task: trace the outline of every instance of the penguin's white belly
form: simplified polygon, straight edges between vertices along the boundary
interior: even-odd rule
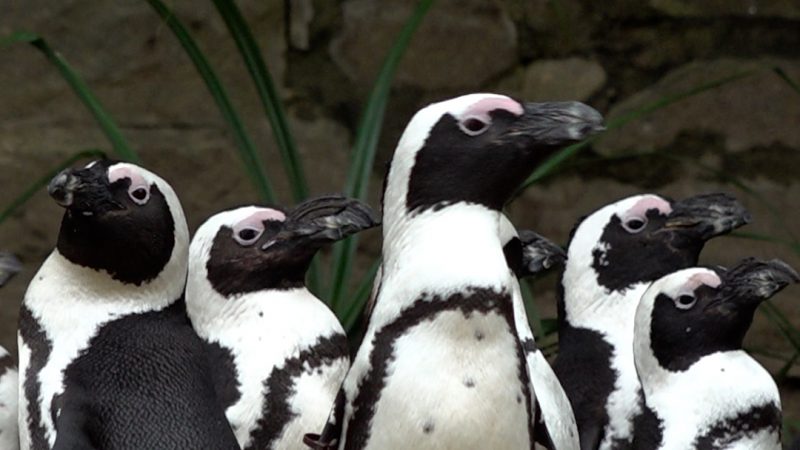
[[[443,312],[414,326],[394,341],[392,354],[394,358],[389,362],[385,386],[380,392],[367,445],[367,449],[530,449],[528,399],[520,378],[521,364],[517,340],[506,319],[494,311],[486,313],[475,311],[466,316],[462,311],[456,310]]]

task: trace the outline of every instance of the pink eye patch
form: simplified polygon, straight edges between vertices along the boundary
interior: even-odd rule
[[[125,166],[120,166],[118,167],[113,167],[109,170],[108,175],[109,183],[113,183],[121,179],[127,178],[131,180],[131,186],[147,186],[148,184],[144,178],[133,168]]]
[[[663,199],[653,196],[646,196],[638,201],[633,207],[628,210],[626,217],[646,217],[647,210],[655,209],[667,216],[672,210],[671,205]]]
[[[236,228],[261,228],[264,221],[285,221],[286,217],[284,213],[273,209],[265,208],[257,211],[241,221],[237,224]]]
[[[490,122],[489,112],[499,109],[507,111],[517,116],[523,115],[523,106],[518,102],[508,97],[500,96],[490,96],[474,103],[467,108],[461,115],[462,119],[473,117],[484,120],[486,123]]]
[[[721,279],[714,273],[704,271],[704,272],[697,273],[691,276],[687,282],[685,283],[684,288],[692,292],[696,289],[702,285],[705,285],[714,288],[718,287],[721,283]]]

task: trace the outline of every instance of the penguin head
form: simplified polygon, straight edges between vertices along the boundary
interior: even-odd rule
[[[726,233],[749,222],[751,216],[734,197],[726,194],[713,194],[694,196],[676,202],[653,194],[644,194],[630,197],[606,206],[591,214],[575,227],[568,249],[567,269],[578,272],[593,271],[598,285],[608,291],[623,291],[636,284],[651,282],[668,273],[696,264],[701,250],[707,240]]]
[[[660,367],[672,372],[684,371],[704,356],[714,353],[741,349],[744,337],[752,322],[755,309],[762,302],[768,299],[791,283],[797,283],[800,279],[796,271],[781,260],[761,261],[749,257],[730,270],[721,269],[692,268],[679,271],[660,278],[649,287],[641,299],[636,316],[636,333],[647,333],[649,348],[641,349],[652,354]]]
[[[493,94],[470,94],[430,105],[417,112],[407,126],[400,139],[391,161],[384,188],[384,211],[395,211],[398,215],[418,213],[432,208],[436,209],[458,202],[475,203],[499,211],[525,177],[541,162],[562,147],[581,140],[602,129],[602,116],[592,108],[577,102],[537,103],[523,103],[505,96]]]
[[[370,207],[358,201],[339,196],[327,196],[308,200],[288,211],[275,207],[264,207],[248,206],[220,213],[207,220],[196,232],[190,247],[190,280],[202,274],[214,290],[225,297],[271,289],[289,289],[303,286],[306,272],[314,255],[323,245],[337,241],[362,230],[375,227],[378,223]]]
[[[544,237],[531,230],[516,230],[511,222],[505,215],[501,215],[500,228],[500,239],[503,246],[503,251],[507,264],[514,274],[519,278],[531,277],[555,267],[562,265],[566,259],[566,254],[561,247]]]
[[[49,195],[66,210],[62,220],[57,246],[58,252],[74,264],[100,271],[105,271],[114,279],[124,283],[138,285],[152,281],[162,274],[168,275],[174,273],[182,288],[185,276],[188,247],[188,231],[183,211],[176,194],[168,183],[150,171],[132,164],[99,159],[80,169],[65,169],[54,177],[48,185]]]

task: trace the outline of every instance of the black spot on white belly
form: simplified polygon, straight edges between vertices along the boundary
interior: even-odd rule
[[[606,406],[607,399],[613,391],[618,374],[611,366],[613,348],[600,333],[584,328],[572,327],[566,320],[560,320],[559,335],[559,353],[553,365],[553,369],[561,384],[572,406],[580,436],[581,448],[593,445],[595,449],[609,422]],[[559,317],[564,318],[562,309]]]
[[[752,436],[762,431],[779,434],[782,421],[781,409],[773,402],[764,404],[755,406],[728,417],[714,424],[705,432],[694,440],[694,447],[698,450],[713,450],[725,448],[741,439]]]
[[[474,378],[470,377],[465,377],[463,381],[464,386],[465,386],[468,388],[474,388],[476,384]]]
[[[251,443],[245,450],[254,450],[269,449],[281,436],[286,425],[299,414],[291,409],[290,400],[296,393],[295,387],[296,379],[305,372],[310,370],[314,371],[324,366],[329,366],[338,361],[348,358],[348,347],[347,338],[341,334],[335,334],[330,336],[319,337],[312,346],[300,352],[297,356],[287,359],[281,367],[274,367],[264,384],[267,392],[261,417],[257,420],[256,428],[250,433]]]
[[[239,448],[216,395],[204,346],[186,317],[184,300],[180,299],[163,310],[123,316],[102,326],[83,352],[64,369],[65,386],[61,411],[57,421],[58,434],[57,441],[63,438],[73,442],[90,442],[94,448],[129,450],[148,448],[198,448],[235,450]],[[92,386],[90,391],[83,386]]]
[[[241,397],[241,393],[239,390],[240,384],[238,380],[238,373],[231,350],[222,346],[217,342],[208,342],[204,341],[204,344],[208,358],[216,394],[224,410],[237,402]]]
[[[511,332],[516,336],[511,298],[507,293],[500,294],[491,289],[479,288],[469,288],[466,292],[458,293],[444,298],[437,296],[430,298],[424,295],[402,311],[396,319],[376,332],[372,342],[373,346],[369,358],[369,368],[358,387],[358,392],[352,402],[353,413],[348,422],[345,446],[345,450],[359,450],[365,448],[372,432],[371,425],[382,391],[386,384],[388,366],[396,358],[394,346],[395,341],[421,322],[434,319],[438,314],[449,311],[461,311],[466,317],[475,312],[485,314],[491,311],[500,314],[506,321]],[[526,412],[531,410],[531,397],[530,386],[522,344],[518,342],[516,352],[518,372],[518,382],[521,386],[522,395],[527,403]],[[528,419],[528,436],[534,436],[533,421]]]
[[[423,425],[423,433],[427,434],[431,434],[434,430],[434,424],[433,422],[429,420]]]
[[[41,424],[43,411],[50,410],[40,403],[41,387],[38,376],[50,357],[53,345],[39,323],[33,316],[31,311],[24,305],[20,309],[19,324],[19,332],[23,342],[30,350],[30,360],[25,374],[21,374],[24,378],[22,389],[27,401],[27,425],[30,435],[31,450],[44,450],[49,449],[45,428]]]

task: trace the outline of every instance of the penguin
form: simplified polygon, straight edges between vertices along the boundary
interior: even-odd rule
[[[49,195],[65,209],[56,247],[37,272],[25,294],[20,313],[18,337],[20,361],[20,436],[22,449],[168,449],[191,448],[238,449],[238,444],[215,394],[205,350],[187,318],[183,294],[187,272],[189,236],[186,221],[177,196],[169,184],[153,173],[133,164],[100,160],[79,169],[67,169],[55,176],[48,186]]]
[[[701,449],[736,449],[781,450],[781,405],[778,389],[770,374],[742,349],[742,342],[758,305],[791,283],[800,281],[796,271],[780,260],[762,261],[749,258],[727,271],[720,268],[689,268],[661,277],[646,290],[636,311],[634,345],[635,365],[642,383],[645,413],[636,420],[634,448],[651,450],[692,448]]]
[[[559,352],[552,366],[570,400],[577,422],[582,450],[630,448],[633,437],[633,419],[640,411],[640,386],[634,367],[632,350],[634,318],[637,304],[646,287],[661,276],[696,264],[704,243],[711,238],[724,234],[750,221],[750,215],[736,199],[726,194],[706,194],[675,201],[653,194],[630,196],[601,208],[578,223],[572,233],[567,252],[567,260],[559,287]]]
[[[313,257],[321,247],[378,224],[370,207],[358,201],[339,196],[326,196],[308,200],[287,212],[278,208],[247,206],[216,214],[199,227],[190,244],[189,273],[186,291],[187,312],[195,329],[208,348],[217,391],[241,449],[255,450],[305,448],[302,443],[303,433],[323,426],[349,366],[349,355],[347,337],[337,318],[326,305],[306,288],[305,276]]]
[[[9,450],[15,450],[19,449],[18,417],[18,371],[12,357],[4,347],[0,346],[0,449]]]
[[[501,210],[516,188],[537,165],[560,148],[602,129],[602,115],[582,103],[523,103],[497,94],[470,94],[427,106],[414,115],[401,137],[390,162],[383,195],[383,270],[365,337],[354,359],[322,436],[306,435],[305,442],[314,448],[365,449],[427,449],[456,448],[533,449],[534,442],[534,396],[512,301],[516,278],[506,262],[500,237]]]

